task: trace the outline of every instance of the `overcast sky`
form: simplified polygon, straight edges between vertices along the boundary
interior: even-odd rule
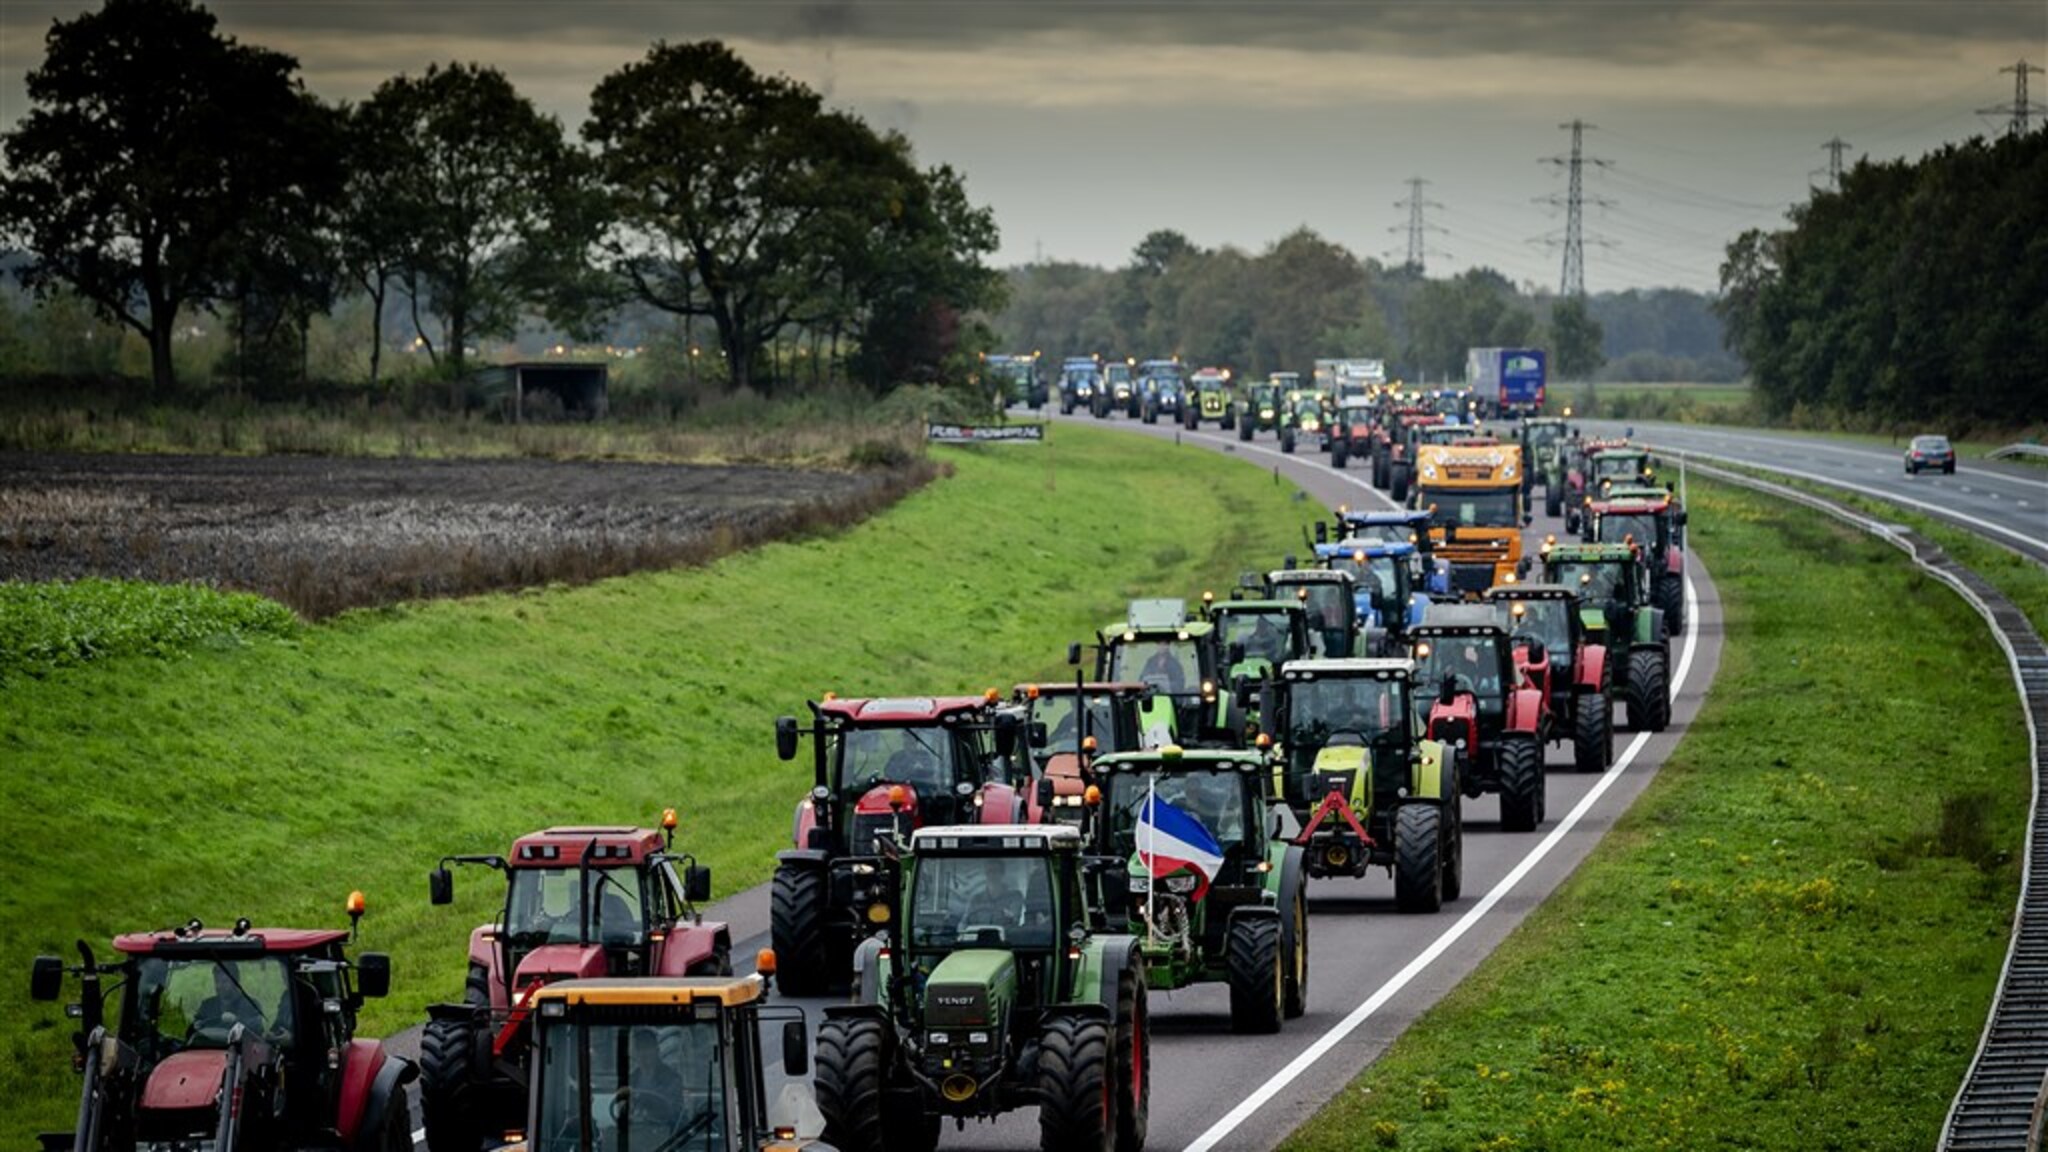
[[[1998,73],[2021,58],[2048,65],[2048,0],[1447,0],[1439,2],[1184,0],[1168,3],[989,0],[695,3],[672,0],[219,0],[211,5],[229,34],[297,55],[310,88],[328,98],[361,99],[384,77],[453,58],[495,65],[574,133],[594,83],[659,40],[725,39],[759,70],[784,73],[914,142],[923,161],[961,168],[976,201],[993,206],[1004,237],[998,264],[1049,258],[1118,265],[1148,230],[1175,227],[1200,244],[1258,249],[1303,224],[1365,255],[1405,257],[1407,178],[1425,178],[1432,275],[1485,263],[1521,280],[1557,287],[1563,212],[1534,200],[1564,191],[1565,120],[1589,121],[1587,193],[1612,202],[1587,209],[1586,283],[1590,291],[1667,284],[1712,288],[1722,246],[1741,228],[1774,223],[1828,162],[1822,143],[1837,135],[1853,145],[1846,159],[1899,157],[2004,126],[1975,110],[2013,100],[2012,76]],[[88,4],[0,0],[0,127],[24,113],[23,75],[39,62],[48,25]],[[2048,96],[2048,79],[2034,77],[2034,99]]]

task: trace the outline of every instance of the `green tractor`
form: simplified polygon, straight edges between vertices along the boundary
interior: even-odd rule
[[[1271,1033],[1306,1011],[1308,930],[1303,849],[1280,838],[1284,815],[1270,809],[1264,794],[1264,756],[1258,751],[1189,750],[1169,746],[1152,751],[1105,756],[1095,762],[1103,799],[1094,826],[1094,851],[1109,863],[1099,876],[1111,924],[1124,923],[1138,939],[1150,988],[1169,991],[1200,983],[1228,984],[1232,1025],[1237,1032]]]
[[[1193,395],[1184,399],[1181,414],[1184,425],[1188,430],[1197,430],[1203,422],[1216,423],[1222,431],[1231,431],[1237,426],[1238,408],[1231,384],[1231,371],[1223,368],[1203,368],[1193,373],[1188,382]]]
[[[1545,582],[1577,590],[1587,640],[1604,645],[1611,661],[1625,651],[1626,657],[1613,664],[1614,684],[1625,707],[1631,728],[1663,732],[1670,720],[1669,680],[1670,674],[1669,638],[1662,610],[1653,604],[1648,570],[1639,546],[1617,543],[1577,543],[1560,545],[1547,538],[1542,549]]]
[[[1239,440],[1245,442],[1252,441],[1255,431],[1279,432],[1283,413],[1283,396],[1279,386],[1271,382],[1250,385],[1244,398],[1239,401],[1236,427]]]
[[[1560,442],[1567,438],[1568,429],[1565,418],[1532,416],[1522,419],[1519,429],[1519,438],[1526,467],[1523,472],[1524,506],[1533,506],[1530,496],[1539,477],[1545,486],[1545,505],[1547,516],[1561,517],[1565,486],[1557,449]]]
[[[919,828],[888,864],[890,897],[870,919],[883,928],[856,952],[858,981],[854,1004],[826,1007],[816,1035],[815,1077],[826,1142],[843,1152],[928,1152],[936,1146],[942,1119],[987,1119],[1035,1104],[1039,1112],[1041,1146],[1047,1152],[1083,1149],[1137,1152],[1145,1142],[1151,1072],[1145,952],[1130,935],[1098,934],[1099,913],[1091,907],[1082,833],[1069,826],[980,825]]]
[[[1205,594],[1205,616],[1215,627],[1225,655],[1224,682],[1243,704],[1255,695],[1258,684],[1273,677],[1284,662],[1309,656],[1314,643],[1304,598],[1249,599],[1243,596],[1247,589],[1233,589],[1231,599],[1216,603]]]
[[[1274,599],[1296,598],[1306,609],[1310,633],[1310,645],[1306,654],[1313,657],[1348,658],[1356,654],[1361,645],[1365,625],[1357,611],[1357,585],[1349,573],[1331,569],[1300,569],[1295,567],[1295,557],[1288,556],[1284,568],[1266,573],[1262,581],[1266,597]]]
[[[1241,746],[1241,702],[1222,689],[1224,672],[1214,624],[1188,616],[1184,599],[1133,599],[1125,619],[1104,625],[1098,634],[1094,680],[1102,682],[1139,682],[1151,686],[1154,694],[1141,706],[1145,744],[1155,747],[1170,743]]]
[[[1458,754],[1448,743],[1420,737],[1412,662],[1405,659],[1340,659],[1290,661],[1261,705],[1261,731],[1272,738],[1273,790],[1290,812],[1290,841],[1304,850],[1309,877],[1363,877],[1373,866],[1388,869],[1394,880],[1398,907],[1405,912],[1434,912],[1462,891],[1462,824]]]

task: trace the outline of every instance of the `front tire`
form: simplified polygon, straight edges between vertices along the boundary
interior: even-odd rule
[[[1418,802],[1402,805],[1395,814],[1395,884],[1397,905],[1401,911],[1411,913],[1434,913],[1442,908],[1442,855],[1443,849],[1442,812],[1433,804]]]
[[[1331,455],[1331,467],[1341,470],[1345,468],[1348,460],[1348,448],[1343,440],[1333,440]]]
[[[409,1095],[401,1084],[393,1093],[386,1105],[383,1128],[374,1146],[365,1142],[365,1148],[374,1148],[375,1152],[413,1152],[414,1145]]]
[[[1398,504],[1405,504],[1409,490],[1409,466],[1404,462],[1390,466],[1390,487],[1389,496]]]
[[[1540,746],[1534,737],[1516,734],[1503,737],[1499,753],[1501,826],[1505,832],[1532,832],[1541,822],[1544,806],[1544,784]]]
[[[477,1152],[488,1126],[489,1090],[483,1079],[484,1070],[477,1065],[476,1023],[464,1020],[432,1019],[425,1026],[421,1039],[419,1091],[428,1152]]]
[[[779,961],[777,980],[785,994],[798,997],[823,995],[836,976],[848,968],[851,958],[838,956],[842,950],[831,946],[826,922],[829,900],[829,879],[823,869],[783,866],[776,868],[771,885],[771,942]],[[834,968],[835,957],[842,961]]]
[[[1284,1014],[1284,969],[1280,938],[1280,921],[1276,918],[1242,916],[1230,925],[1226,942],[1226,954],[1233,1030],[1240,1033],[1272,1033],[1279,1032]]]
[[[1252,420],[1247,419],[1240,422],[1237,426],[1238,438],[1241,442],[1252,442],[1254,431]]]
[[[1667,656],[1661,649],[1642,649],[1630,653],[1626,701],[1631,726],[1639,730],[1661,732],[1668,726],[1670,717]]]
[[[1665,572],[1656,578],[1654,593],[1656,605],[1663,612],[1667,636],[1676,636],[1684,630],[1685,602],[1684,598],[1683,577],[1675,573]]]
[[[825,1121],[823,1140],[843,1152],[893,1152],[898,1148],[914,1152],[927,1152],[936,1145],[937,1128],[919,1107],[915,1116],[897,1118],[884,1113],[887,1032],[883,1022],[871,1019],[826,1019],[817,1026],[815,1044],[815,1086],[817,1103]]]
[[[1283,454],[1294,454],[1297,439],[1291,430],[1283,430],[1280,434],[1280,447]]]
[[[1576,697],[1574,705],[1574,729],[1573,738],[1574,768],[1581,772],[1601,772],[1611,765],[1613,760],[1612,743],[1613,719],[1611,697],[1603,692],[1585,692]]]
[[[1562,494],[1557,485],[1546,483],[1545,506],[1546,515],[1551,518],[1561,517],[1563,504]]]
[[[1041,1038],[1038,1071],[1040,1098],[1040,1140],[1044,1152],[1075,1150],[1110,1152],[1115,1148],[1119,1122],[1114,1091],[1115,1076],[1110,1069],[1110,1030],[1103,1021],[1056,1017],[1048,1021]]]

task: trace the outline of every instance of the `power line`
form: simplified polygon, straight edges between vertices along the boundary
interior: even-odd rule
[[[2023,59],[2012,66],[2000,68],[2000,74],[2011,73],[2015,75],[2014,97],[2010,104],[1994,106],[1977,110],[1980,115],[2008,114],[2008,133],[2015,137],[2025,135],[2030,129],[2029,118],[2035,112],[2048,113],[2048,108],[2028,98],[2028,73],[2048,73],[2048,69],[2031,65],[2027,60]]]
[[[1605,159],[1583,156],[1583,131],[1594,126],[1577,119],[1558,127],[1571,131],[1571,149],[1568,157],[1546,157],[1541,162],[1566,169],[1569,187],[1562,202],[1567,214],[1563,240],[1563,263],[1560,291],[1561,295],[1582,297],[1585,293],[1584,280],[1582,209],[1587,201],[1604,206],[1611,202],[1597,196],[1587,196],[1583,190],[1582,169],[1587,163],[1604,168],[1611,163]],[[1560,202],[1556,195],[1538,199],[1555,206]]]
[[[1429,247],[1426,241],[1426,234],[1431,231],[1445,233],[1446,229],[1425,223],[1424,208],[1444,209],[1444,204],[1425,199],[1422,187],[1431,182],[1418,177],[1405,181],[1410,189],[1409,197],[1395,203],[1395,207],[1408,209],[1407,242],[1405,268],[1416,275],[1424,274],[1427,255],[1433,252],[1438,255],[1448,257],[1450,253]],[[1388,232],[1400,232],[1400,226],[1390,226]]]

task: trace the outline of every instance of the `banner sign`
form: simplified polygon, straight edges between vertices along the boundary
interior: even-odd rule
[[[964,425],[927,422],[927,441],[937,443],[971,443],[1042,442],[1045,438],[1046,424],[1014,424],[995,426]]]

